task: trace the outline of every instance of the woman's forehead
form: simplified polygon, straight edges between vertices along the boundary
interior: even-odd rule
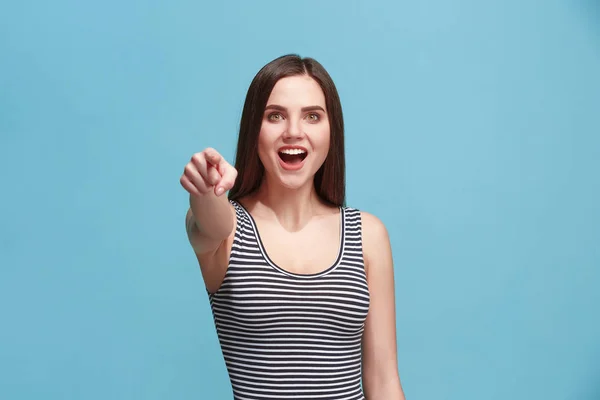
[[[269,97],[268,105],[275,104],[287,107],[297,106],[301,107],[317,105],[325,108],[325,97],[323,91],[320,86],[312,77],[305,75],[282,78],[276,83]]]

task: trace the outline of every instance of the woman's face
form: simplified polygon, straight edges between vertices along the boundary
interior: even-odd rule
[[[297,189],[313,182],[314,175],[323,164],[329,151],[330,141],[330,128],[324,94],[318,83],[308,75],[301,75],[283,78],[277,82],[271,93],[266,106],[259,135],[258,151],[260,159],[265,168],[267,178],[273,183],[292,189]]]

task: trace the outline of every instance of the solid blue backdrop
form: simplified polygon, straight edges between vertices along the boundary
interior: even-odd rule
[[[122,1],[86,2],[61,0],[53,2],[28,1],[4,3],[0,16],[0,178],[2,191],[0,215],[0,398],[15,400],[46,399],[232,399],[200,273],[183,228],[188,199],[178,180],[191,154],[212,145],[232,161],[243,100],[251,79],[261,66],[281,54],[294,52],[317,58],[329,70],[340,90],[347,124],[348,204],[379,216],[389,228],[395,257],[399,370],[409,400],[599,399],[600,384],[600,13],[594,1],[346,1],[300,2],[262,1],[196,2]]]

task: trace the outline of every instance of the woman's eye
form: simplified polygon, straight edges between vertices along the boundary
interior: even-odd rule
[[[268,119],[275,122],[280,121],[282,118],[281,114],[277,113],[273,113],[268,115]]]
[[[310,113],[312,114],[307,115],[307,117],[311,122],[315,122],[319,121],[319,115],[315,113]]]

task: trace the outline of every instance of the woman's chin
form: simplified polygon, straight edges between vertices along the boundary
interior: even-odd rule
[[[290,175],[284,174],[277,174],[271,182],[268,183],[273,186],[278,186],[285,189],[290,190],[299,190],[313,184],[312,180],[312,176],[308,176],[305,174]]]
[[[312,187],[316,171],[313,171],[313,166],[309,163],[303,163],[302,168],[293,169],[285,168],[278,162],[271,164],[271,168],[267,168],[268,172],[267,171],[268,186],[275,187],[279,187],[288,190],[300,190],[307,187]]]

